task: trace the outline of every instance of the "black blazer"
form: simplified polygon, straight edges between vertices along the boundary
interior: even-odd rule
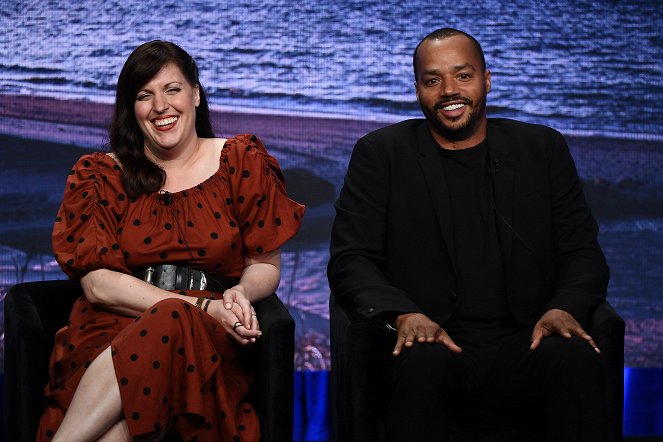
[[[367,318],[379,318],[383,312],[422,312],[442,326],[450,318],[463,294],[457,285],[452,216],[449,212],[449,197],[437,146],[424,119],[405,121],[373,132],[360,139],[354,149],[340,196],[336,203],[336,217],[333,225],[328,276],[332,294],[340,305],[354,309]],[[562,134],[550,128],[503,119],[489,119],[487,127],[488,152],[500,247],[504,262],[508,304],[515,318],[524,325],[533,326],[548,309],[557,308],[570,312],[582,325],[586,322],[588,311],[606,297],[609,269],[597,241],[598,227],[586,203],[574,163]]]

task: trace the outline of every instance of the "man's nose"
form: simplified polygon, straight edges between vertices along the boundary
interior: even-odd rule
[[[445,78],[441,80],[440,94],[443,96],[450,96],[457,95],[458,91],[456,83],[453,78]]]

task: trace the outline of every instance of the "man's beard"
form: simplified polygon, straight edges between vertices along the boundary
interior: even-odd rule
[[[420,103],[420,106],[426,119],[431,126],[433,130],[445,139],[452,141],[461,141],[470,137],[474,132],[480,120],[485,113],[486,101],[486,96],[484,95],[476,104],[469,98],[457,96],[446,98],[437,102],[432,111]],[[461,127],[448,127],[444,125],[440,118],[437,117],[437,111],[448,103],[461,101],[467,106],[471,106],[472,110],[466,122]]]

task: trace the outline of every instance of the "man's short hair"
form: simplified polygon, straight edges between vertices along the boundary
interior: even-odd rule
[[[415,78],[415,82],[417,79],[417,65],[416,60],[418,49],[424,41],[431,40],[442,40],[457,35],[462,35],[469,39],[473,45],[480,59],[482,68],[485,72],[486,64],[483,50],[480,44],[474,37],[467,33],[453,28],[440,28],[430,33],[419,42],[414,51],[413,56],[413,66]]]

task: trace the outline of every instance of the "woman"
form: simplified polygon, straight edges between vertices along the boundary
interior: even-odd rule
[[[115,109],[110,131],[111,154],[97,153],[83,156],[72,169],[53,232],[53,245],[59,265],[71,278],[79,278],[85,294],[74,305],[68,325],[58,332],[52,357],[49,383],[46,389],[49,404],[40,422],[38,439],[58,441],[121,440],[157,440],[176,430],[184,440],[213,441],[256,441],[260,435],[256,416],[249,404],[242,402],[250,383],[250,376],[240,368],[241,348],[260,338],[260,328],[250,304],[276,291],[280,276],[280,246],[297,233],[305,208],[287,198],[281,169],[255,136],[243,135],[226,140],[213,137],[206,98],[194,60],[181,48],[170,42],[154,41],[138,46],[126,61],[118,80]]]

